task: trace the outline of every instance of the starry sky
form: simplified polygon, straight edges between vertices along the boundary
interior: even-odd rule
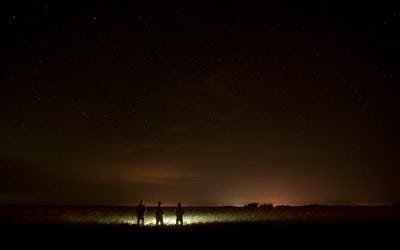
[[[333,1],[305,1],[270,3],[247,1],[208,3],[201,1],[112,1],[108,3],[57,1],[6,1],[1,3],[0,78],[0,204],[54,204],[131,205],[143,198],[148,205],[162,199],[166,205],[181,201],[185,205],[241,205],[251,202],[282,204],[387,204],[400,202],[400,133],[399,104],[400,40],[399,29],[400,5],[397,1],[337,3]]]

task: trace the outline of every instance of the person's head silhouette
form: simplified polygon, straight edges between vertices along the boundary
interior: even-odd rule
[[[158,206],[161,206],[161,201],[158,201]]]

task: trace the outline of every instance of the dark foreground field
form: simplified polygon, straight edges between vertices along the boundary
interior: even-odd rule
[[[280,208],[268,211],[261,211],[264,217],[271,219],[260,221],[214,222],[194,224],[187,224],[183,226],[168,225],[161,227],[157,227],[150,225],[139,227],[133,224],[121,223],[61,223],[57,220],[52,220],[42,223],[36,219],[31,221],[32,214],[25,219],[7,220],[10,216],[4,217],[0,224],[0,235],[2,244],[14,247],[26,246],[31,247],[35,246],[56,248],[66,246],[71,246],[75,247],[84,246],[94,247],[99,246],[109,246],[113,248],[121,246],[135,249],[138,245],[147,247],[180,248],[196,248],[200,246],[212,249],[216,246],[225,246],[234,249],[238,244],[265,249],[272,247],[290,246],[323,249],[328,248],[367,247],[392,248],[396,246],[400,238],[400,215],[398,207],[373,208]],[[239,216],[244,213],[259,213],[259,210],[251,211],[236,209],[214,209],[216,213],[226,214],[230,211],[235,216]],[[200,216],[206,212],[201,210],[196,216]],[[41,215],[35,218],[46,218]],[[48,209],[42,209],[39,211],[48,211]],[[283,220],[275,218],[288,218]],[[65,211],[65,207],[61,211]]]
[[[2,225],[1,232],[3,244],[15,246],[54,246],[77,245],[103,246],[107,245],[114,246],[127,244],[133,246],[137,245],[158,246],[204,246],[208,245],[212,246],[219,245],[234,246],[238,243],[249,245],[273,246],[278,245],[282,246],[287,245],[319,246],[323,248],[335,246],[341,247],[350,246],[396,246],[400,235],[399,221],[373,221],[375,222],[337,223],[301,223],[226,223],[195,225],[188,225],[180,227],[170,226],[161,228],[149,227],[140,228],[136,226],[120,225]]]

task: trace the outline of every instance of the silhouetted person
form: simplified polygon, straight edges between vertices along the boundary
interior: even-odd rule
[[[177,207],[175,211],[176,213],[176,225],[181,224],[179,225],[183,225],[183,218],[184,210],[181,205],[181,202],[179,202]]]
[[[146,207],[143,203],[143,200],[140,200],[140,203],[138,204],[136,212],[137,216],[137,224],[139,225],[141,225],[139,224],[144,225],[144,216],[146,211]]]
[[[162,207],[161,206],[161,200],[160,202],[159,200],[158,205],[155,211],[156,222],[156,226],[158,226],[160,222],[160,225],[164,225],[163,224],[163,219],[164,211]]]

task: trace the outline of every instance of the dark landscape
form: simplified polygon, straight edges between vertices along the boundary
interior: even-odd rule
[[[232,246],[237,243],[245,243],[249,245],[256,245],[261,244],[267,246],[277,245],[288,246],[296,244],[314,246],[321,244],[332,246],[350,245],[365,246],[376,244],[382,247],[394,244],[398,238],[398,228],[400,224],[400,206],[320,206],[315,205],[296,207],[282,206],[271,208],[210,207],[195,207],[187,208],[187,217],[193,220],[212,215],[214,219],[197,223],[186,222],[182,227],[171,224],[160,226],[149,225],[143,226],[135,225],[134,208],[130,207],[90,207],[6,206],[1,207],[1,234],[4,241],[16,245],[37,245],[50,246],[54,243],[99,245],[108,244],[141,244],[158,245],[179,244],[214,244]],[[102,222],[101,213],[113,214],[117,216],[123,214],[127,215],[127,222]],[[148,218],[153,221],[150,207]],[[95,218],[90,221],[87,217]],[[96,214],[97,218],[90,214]]]
[[[287,245],[296,250],[313,248],[397,249],[400,236],[400,87],[400,1],[332,1],[324,0],[268,1],[132,0],[98,1],[3,0],[0,8],[0,247],[34,249],[46,246],[55,249],[64,247],[77,248],[143,249],[149,247],[198,249],[278,249]]]

